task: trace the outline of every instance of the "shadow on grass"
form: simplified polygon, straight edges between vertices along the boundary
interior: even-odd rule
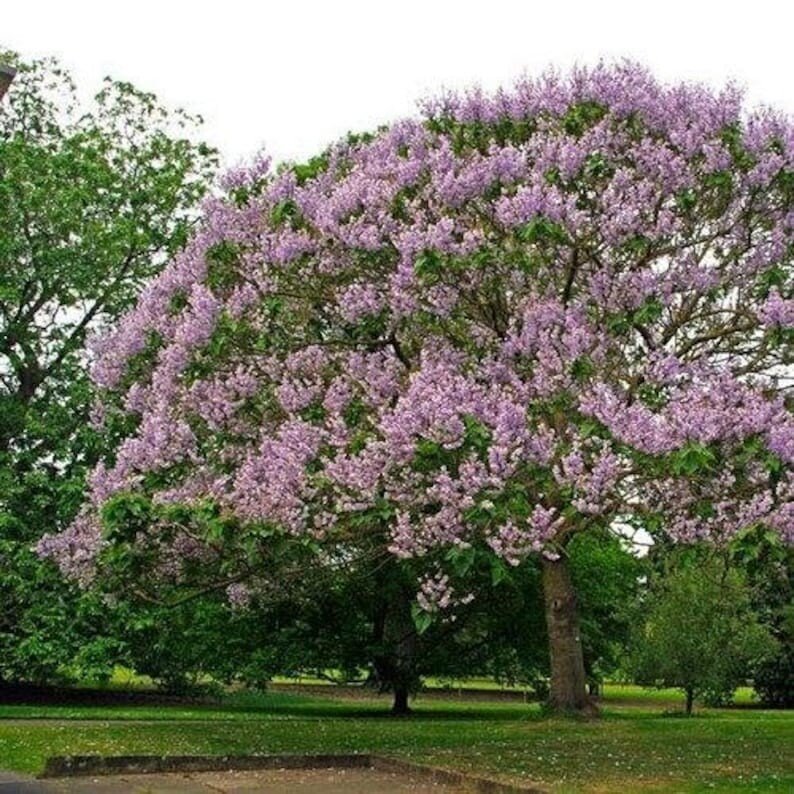
[[[274,719],[337,719],[421,722],[540,722],[562,718],[544,713],[539,704],[500,699],[465,701],[454,695],[445,700],[435,692],[414,701],[411,715],[406,718],[394,718],[390,713],[391,698],[361,691],[352,697],[332,688],[322,693],[286,692],[282,689],[263,692],[239,691],[217,696],[198,695],[194,696],[173,695],[156,691],[134,691],[13,685],[3,684],[0,688],[0,717],[13,719],[182,721],[210,720],[217,723]],[[653,701],[618,697],[613,699],[608,697],[600,701],[601,715],[596,719],[619,722],[640,719],[674,720],[684,716],[682,707],[674,700]],[[722,709],[698,709],[693,719],[712,719],[728,715],[736,717],[763,709],[759,704],[744,703]]]
[[[363,694],[356,698],[336,697],[333,691],[321,696],[282,692],[239,692],[218,696],[194,696],[172,695],[155,691],[128,691],[3,684],[0,688],[0,711],[5,717],[14,719],[151,720],[200,720],[212,716],[213,722],[257,717],[316,718],[335,718],[398,721],[390,712],[390,697]],[[428,698],[415,704],[407,720],[477,721],[482,720],[511,721],[542,718],[537,704],[477,701],[473,703]]]
[[[125,690],[73,687],[64,687],[2,682],[0,686],[0,705],[7,705],[131,707],[138,706],[173,706],[220,705],[224,700],[223,696],[171,694],[155,690]]]

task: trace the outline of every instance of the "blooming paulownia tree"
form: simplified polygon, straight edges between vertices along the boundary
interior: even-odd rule
[[[96,345],[95,381],[106,394],[104,422],[126,435],[113,459],[94,472],[89,505],[75,524],[40,545],[74,576],[87,578],[120,541],[150,554],[148,572],[179,579],[190,566],[223,564],[233,599],[243,603],[267,577],[267,551],[292,539],[316,550],[326,560],[345,560],[365,538],[379,536],[390,555],[421,572],[415,612],[437,612],[470,594],[453,590],[456,575],[473,555],[488,554],[506,569],[532,554],[541,555],[551,658],[551,705],[562,710],[589,710],[575,600],[566,563],[566,546],[574,535],[596,528],[643,528],[678,542],[723,541],[761,523],[794,540],[794,423],[787,391],[793,355],[794,124],[770,111],[746,113],[737,90],[661,84],[639,66],[623,63],[522,82],[509,91],[445,96],[424,106],[424,115],[336,145],[307,165],[271,170],[266,159],[227,177],[227,198],[207,203],[203,229],[143,295],[134,311]],[[102,532],[122,494],[127,495],[127,531]]]

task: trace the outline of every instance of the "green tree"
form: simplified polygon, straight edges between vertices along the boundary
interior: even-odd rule
[[[12,53],[0,51],[0,60],[14,65],[18,73],[0,108],[0,570],[0,678],[46,677],[75,651],[68,637],[102,626],[101,603],[77,607],[78,596],[34,556],[30,547],[43,533],[69,524],[82,498],[85,473],[97,461],[100,439],[89,423],[92,396],[87,371],[91,359],[85,344],[90,334],[114,320],[131,305],[144,283],[183,245],[216,165],[216,153],[195,138],[199,118],[164,108],[155,97],[126,83],[107,80],[89,105],[79,102],[71,77],[52,59],[25,62]]]
[[[394,713],[406,713],[408,696],[419,689],[427,676],[447,680],[484,676],[506,683],[528,685],[541,699],[547,694],[549,673],[547,638],[543,612],[540,566],[532,558],[515,567],[494,569],[486,555],[473,555],[455,584],[463,592],[478,592],[481,596],[423,624],[420,631],[410,619],[410,605],[400,597],[400,585],[407,587],[412,579],[384,560],[346,564],[343,569],[315,570],[311,576],[285,575],[269,596],[252,594],[253,602],[245,609],[233,610],[221,628],[223,654],[214,653],[211,641],[200,655],[204,670],[219,679],[259,685],[276,675],[307,674],[332,677],[335,682],[365,684],[394,694]],[[586,664],[595,681],[614,667],[623,649],[629,623],[627,607],[636,591],[638,561],[614,538],[606,533],[583,538],[570,546],[572,570],[577,582],[597,566],[602,576],[581,589],[579,600]],[[196,640],[191,640],[191,649],[177,652],[181,661],[195,654]],[[402,624],[393,617],[402,607],[408,612]],[[210,635],[200,630],[194,618],[191,631]]]
[[[575,586],[580,613],[580,622],[585,670],[592,695],[598,693],[604,678],[617,670],[629,644],[632,622],[632,605],[636,602],[643,566],[642,561],[628,550],[622,540],[607,530],[581,535],[573,540],[568,549],[573,581]]]
[[[761,702],[767,706],[786,708],[794,707],[794,548],[785,544],[773,533],[757,528],[739,536],[733,546],[732,560],[746,573],[754,608],[777,641],[776,652],[764,659],[754,671],[754,688]]]
[[[723,702],[729,699],[738,685],[750,677],[754,664],[774,651],[774,640],[752,609],[749,588],[736,570],[726,567],[723,561],[696,555],[672,560],[671,570],[661,579],[653,583],[641,606],[642,617],[635,633],[630,665],[637,683],[655,687],[673,687],[683,690],[686,700],[686,713],[691,714],[695,698],[703,698],[710,702]]]

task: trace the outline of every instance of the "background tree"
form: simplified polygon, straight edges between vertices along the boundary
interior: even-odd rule
[[[782,708],[794,707],[794,549],[781,543],[779,538],[773,533],[756,530],[741,535],[732,546],[732,560],[746,575],[750,590],[752,605],[759,618],[777,640],[775,652],[767,656],[753,671],[754,690],[764,705]]]
[[[228,177],[228,200],[214,206],[200,232],[103,343],[94,379],[107,395],[107,428],[126,427],[129,435],[93,475],[89,503],[70,530],[39,545],[75,577],[90,577],[133,559],[153,589],[167,587],[174,570],[222,585],[274,586],[284,570],[278,559],[309,554],[326,566],[390,554],[401,571],[417,580],[413,618],[418,625],[468,600],[464,577],[481,559],[509,569],[534,553],[540,559],[550,650],[551,704],[560,711],[591,711],[569,547],[577,535],[643,528],[681,543],[726,540],[749,527],[761,525],[792,540],[794,433],[785,367],[791,362],[794,140],[791,124],[769,112],[747,114],[733,88],[717,93],[692,85],[664,86],[636,65],[624,64],[523,81],[511,91],[448,96],[427,105],[424,116],[341,142],[308,164],[271,170],[266,160]],[[404,627],[407,603],[389,618]]]
[[[790,603],[779,610],[774,626],[774,635],[778,641],[776,651],[768,655],[755,667],[753,681],[756,694],[764,705],[779,708],[794,708],[794,606]]]
[[[85,348],[88,335],[115,321],[134,301],[142,287],[184,243],[197,216],[197,202],[206,191],[216,163],[215,152],[194,139],[199,119],[161,106],[154,97],[126,83],[107,80],[89,105],[80,103],[69,75],[54,60],[24,61],[7,52],[0,59],[17,67],[16,79],[0,107],[0,560],[0,677],[47,676],[103,625],[101,605],[78,607],[75,594],[47,570],[30,550],[41,535],[69,525],[81,503],[86,471],[96,463],[100,452],[98,435],[89,423],[92,393],[87,374],[89,355]]]
[[[752,609],[749,590],[736,570],[726,567],[723,560],[690,556],[653,584],[641,605],[631,664],[636,682],[650,686],[679,688],[684,691],[686,713],[691,715],[694,700],[701,697],[712,703],[723,703],[730,700],[736,688],[750,678],[757,663],[774,652],[774,640]]]
[[[617,672],[624,658],[630,639],[632,624],[632,606],[636,601],[644,568],[643,562],[626,548],[626,543],[607,531],[582,533],[571,542],[569,550],[572,578],[580,612],[584,666],[591,694],[598,694],[605,678]]]

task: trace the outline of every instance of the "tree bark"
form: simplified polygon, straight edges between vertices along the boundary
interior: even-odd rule
[[[410,714],[411,710],[408,704],[409,692],[408,687],[401,684],[396,684],[394,688],[394,698],[391,713],[394,716],[406,716]]]
[[[563,556],[556,560],[542,559],[542,577],[550,655],[551,677],[548,705],[554,712],[584,715],[597,715],[597,708],[587,692],[587,682],[581,641],[576,598],[571,579],[567,559]]]
[[[692,714],[694,697],[694,692],[692,688],[686,688],[685,692],[686,696],[686,713],[689,717]]]
[[[376,676],[382,690],[392,691],[394,696],[391,713],[395,716],[407,716],[410,712],[409,695],[417,686],[416,659],[418,637],[411,613],[412,590],[396,569],[385,572],[381,595],[383,599],[374,621],[375,639],[380,648],[374,660]]]
[[[417,636],[410,610],[410,594],[401,588],[389,606],[384,627],[384,640],[390,656],[387,666],[391,685],[394,692],[392,714],[396,716],[404,716],[410,713],[408,698],[415,676],[414,668]]]

